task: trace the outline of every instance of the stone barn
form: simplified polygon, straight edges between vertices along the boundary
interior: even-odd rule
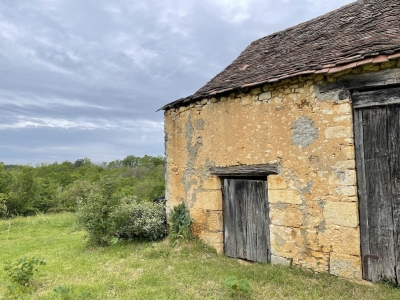
[[[397,283],[400,279],[400,22],[400,2],[392,0],[359,0],[332,12],[285,30],[254,41],[227,67],[193,95],[170,103],[161,108],[165,113],[166,195],[168,209],[185,201],[195,221],[192,228],[193,234],[228,256],[252,261],[297,266],[348,278],[376,281],[385,278]]]

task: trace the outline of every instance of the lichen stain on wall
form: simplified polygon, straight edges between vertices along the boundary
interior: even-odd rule
[[[165,120],[167,168],[167,187],[166,196],[170,208],[185,200],[194,219],[193,234],[223,252],[223,225],[221,180],[210,175],[209,168],[215,166],[226,166],[279,163],[279,175],[268,176],[268,196],[270,204],[272,263],[292,264],[318,271],[328,271],[335,275],[361,279],[359,218],[356,191],[355,154],[353,136],[352,106],[349,93],[341,91],[319,94],[318,85],[325,82],[334,82],[341,73],[328,76],[319,75],[289,79],[276,83],[254,88],[244,93],[234,93],[216,98],[204,99],[183,107],[166,111]],[[361,73],[364,69],[358,68],[346,72]]]

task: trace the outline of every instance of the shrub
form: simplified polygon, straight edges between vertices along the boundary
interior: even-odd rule
[[[174,207],[170,214],[169,223],[170,221],[170,230],[171,238],[176,241],[179,239],[185,239],[187,242],[191,237],[190,225],[193,223],[193,219],[190,216],[189,210],[186,207],[184,201],[182,203]]]
[[[88,232],[88,244],[103,245],[105,246],[109,244],[111,239],[115,233],[115,226],[112,219],[110,218],[110,214],[114,211],[119,202],[116,198],[108,198],[99,193],[93,193],[93,191],[85,201],[82,199],[78,201],[77,218],[78,222]]]
[[[95,193],[91,193],[85,203],[82,201],[78,203],[78,222],[88,231],[89,244],[104,245],[104,246],[115,243],[119,239],[132,239],[136,238],[148,240],[155,240],[163,238],[167,234],[165,207],[163,204],[155,204],[147,202],[140,202],[134,197],[121,199],[116,196],[106,197],[101,194]]]
[[[90,181],[82,179],[84,180],[78,180],[72,183],[66,187],[63,191],[61,195],[61,204],[62,208],[68,210],[73,211],[76,209],[76,205],[78,201],[82,201],[86,202],[86,201],[89,196],[91,192],[97,192],[98,188],[93,184]]]
[[[28,286],[31,279],[33,275],[37,270],[38,265],[44,265],[45,263],[43,259],[33,258],[35,257],[29,258],[24,257],[12,262],[6,264],[4,268],[12,282],[16,283],[23,286]]]
[[[118,238],[127,239],[140,238],[148,240],[157,240],[165,237],[167,233],[166,221],[165,204],[154,204],[150,202],[138,202],[136,198],[126,198],[121,201],[122,202],[111,215],[112,220],[115,225],[115,234]]]

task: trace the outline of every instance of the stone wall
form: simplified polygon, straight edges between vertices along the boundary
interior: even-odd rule
[[[270,204],[272,263],[298,266],[349,278],[361,279],[360,240],[353,134],[352,107],[349,93],[332,92],[325,94],[319,93],[318,85],[328,82],[333,82],[342,75],[352,73],[376,72],[382,69],[400,66],[400,62],[390,61],[379,65],[368,65],[334,74],[293,78],[254,88],[240,93],[236,92],[216,98],[204,99],[180,108],[167,110],[165,116],[167,171],[166,179],[167,185],[166,197],[170,208],[184,201],[188,206],[195,221],[192,229],[194,234],[216,248],[219,252],[223,252],[223,225],[221,180],[209,174],[209,167],[279,163],[279,175],[268,176],[268,195]]]

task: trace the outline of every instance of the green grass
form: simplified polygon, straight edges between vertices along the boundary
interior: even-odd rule
[[[284,268],[263,264],[241,265],[237,260],[218,255],[214,251],[198,241],[184,242],[175,247],[171,247],[168,241],[153,243],[118,244],[108,248],[86,248],[84,240],[84,233],[75,226],[75,215],[66,213],[0,221],[0,299],[12,298],[7,287],[10,283],[3,267],[6,261],[12,261],[25,256],[45,259],[47,265],[39,266],[39,272],[34,275],[30,294],[20,294],[15,298],[22,299],[79,299],[79,297],[86,299],[261,299],[393,299],[400,299],[400,289],[384,284],[363,284],[350,282],[325,274],[317,274],[295,268]],[[236,293],[223,285],[224,280],[230,276],[247,279],[252,287],[248,294]]]

